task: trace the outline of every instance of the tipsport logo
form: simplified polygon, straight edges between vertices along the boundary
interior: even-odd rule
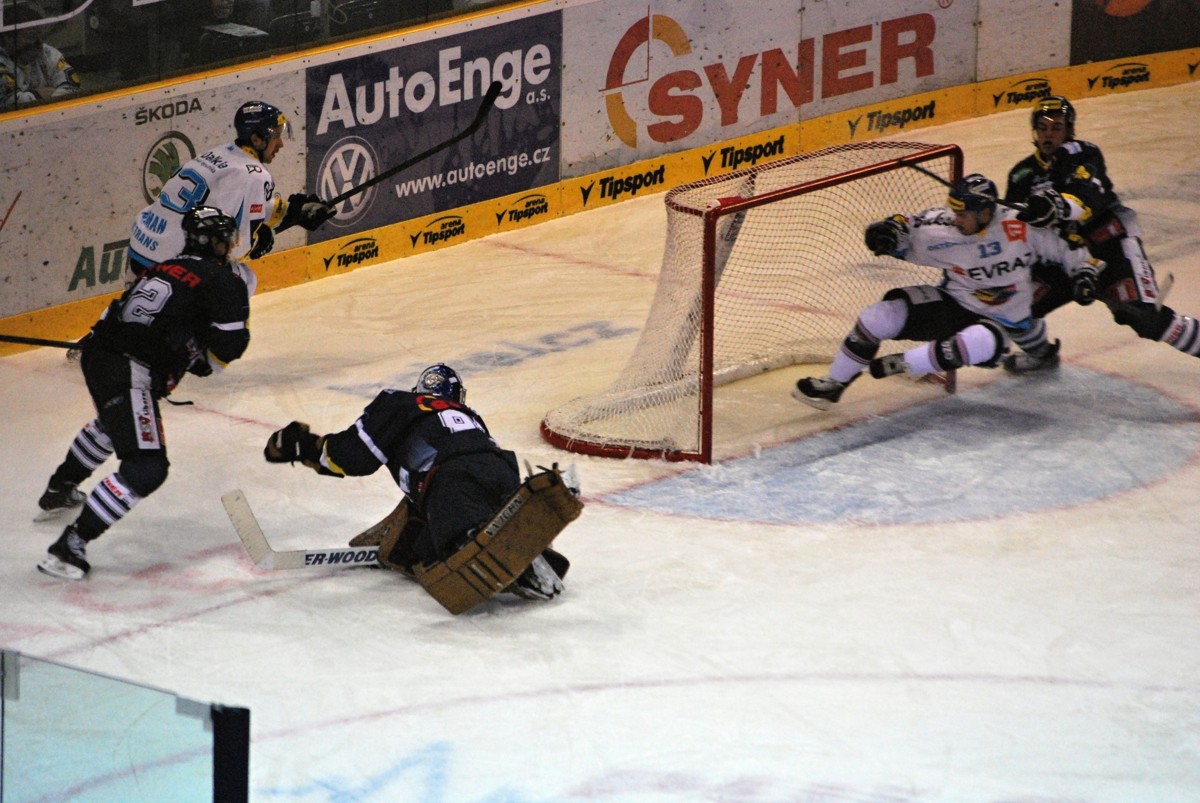
[[[1122,89],[1133,85],[1150,82],[1153,77],[1148,64],[1137,62],[1128,62],[1115,65],[1099,75],[1087,78],[1089,91],[1098,88],[1105,90],[1111,90]]]
[[[319,168],[317,179],[318,186],[317,193],[321,198],[333,198],[374,178],[379,172],[379,160],[370,143],[364,139],[356,136],[348,136],[337,141],[327,152]],[[351,225],[369,209],[375,197],[377,186],[373,186],[360,193],[352,196],[339,203],[336,208],[336,216],[330,221],[336,225]]]
[[[1020,80],[1013,83],[1003,91],[992,95],[994,108],[999,108],[1003,105],[1010,108],[1022,106],[1052,95],[1053,91],[1049,80],[1043,77],[1037,77]]]

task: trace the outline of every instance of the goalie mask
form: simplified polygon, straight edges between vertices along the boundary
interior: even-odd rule
[[[412,390],[413,393],[427,394],[449,399],[459,403],[465,403],[466,391],[458,374],[450,367],[442,363],[438,363],[423,370]]]

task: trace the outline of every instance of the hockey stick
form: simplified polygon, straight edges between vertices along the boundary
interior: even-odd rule
[[[51,340],[13,335],[0,334],[0,342],[6,342],[20,344],[61,348],[69,350],[88,347],[87,343],[65,341]]]
[[[1162,305],[1166,300],[1173,286],[1175,278],[1173,272],[1168,272],[1158,287],[1159,292],[1158,297],[1155,303],[1156,308],[1161,309]]]
[[[911,168],[939,182],[948,188],[952,188],[954,183],[933,172],[914,163],[912,163],[901,158],[897,160],[902,166]],[[971,191],[971,194],[990,200],[1001,206],[1018,211],[1023,211],[1026,205],[1010,202],[975,191]]]
[[[496,81],[491,84],[483,97],[475,118],[468,126],[448,139],[416,155],[345,192],[325,201],[328,206],[335,206],[343,201],[368,189],[398,173],[421,162],[470,136],[481,126],[494,105],[502,89],[501,82]]]
[[[371,546],[302,550],[277,551],[271,548],[242,491],[234,490],[222,495],[222,503],[244,547],[257,568],[267,570],[281,570],[317,568],[379,567],[377,546]]]

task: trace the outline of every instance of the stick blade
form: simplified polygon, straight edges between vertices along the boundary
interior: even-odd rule
[[[271,570],[275,569],[274,552],[270,547],[242,491],[234,490],[222,495],[221,501],[244,547],[257,568]]]

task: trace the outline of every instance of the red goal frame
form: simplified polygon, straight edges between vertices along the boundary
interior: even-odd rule
[[[948,186],[962,177],[963,157],[961,148],[956,145],[942,145],[901,157],[887,160],[788,187],[746,197],[739,196],[719,198],[704,211],[674,203],[672,191],[667,194],[665,204],[674,212],[701,217],[703,221],[702,292],[702,324],[700,328],[699,417],[699,449],[669,450],[599,442],[564,435],[550,428],[544,418],[539,427],[543,439],[555,447],[583,455],[621,458],[660,459],[674,462],[689,461],[711,463],[713,450],[714,344],[717,245],[718,228],[722,218],[761,206],[859,179],[911,166]],[[830,148],[683,185],[675,189],[694,188],[729,180],[740,174],[749,174],[778,167],[787,163],[816,158],[843,146]],[[945,180],[919,167],[923,163],[946,158],[950,161],[950,180]],[[855,143],[856,148],[886,147],[892,143]]]

